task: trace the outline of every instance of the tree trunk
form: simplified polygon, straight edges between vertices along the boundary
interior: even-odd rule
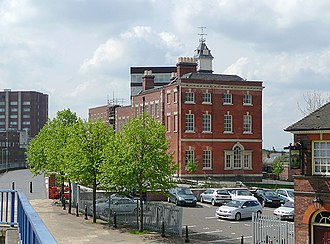
[[[71,207],[72,203],[72,193],[71,180],[70,179],[68,180],[69,184],[69,206],[68,213],[71,214],[72,206]]]
[[[140,207],[140,211],[137,212],[140,212],[140,219],[139,232],[143,232],[144,228],[143,215],[143,194],[140,190],[139,193]]]
[[[96,175],[94,175],[93,186],[93,199],[92,197],[93,205],[93,223],[96,223],[96,187],[97,189]]]

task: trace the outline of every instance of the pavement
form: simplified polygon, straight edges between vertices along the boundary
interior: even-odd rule
[[[89,219],[85,220],[85,216],[80,214],[77,218],[74,207],[71,214],[68,213],[68,207],[65,211],[55,200],[47,199],[47,193],[45,179],[43,175],[35,176],[27,169],[20,170],[11,171],[0,175],[0,189],[12,189],[13,184],[16,190],[19,190],[25,193],[31,204],[47,227],[55,239],[59,243],[72,244],[77,243],[81,244],[86,243],[133,243],[137,244],[142,243],[185,243],[185,238],[170,236],[161,237],[161,233],[151,232],[140,234],[136,234],[132,233],[133,229],[123,228],[117,228],[115,229],[107,223],[100,220],[93,224],[90,216]],[[32,182],[32,193],[30,193],[30,182]]]

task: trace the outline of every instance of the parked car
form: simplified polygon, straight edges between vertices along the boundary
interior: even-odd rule
[[[258,201],[256,200],[233,200],[221,206],[216,210],[216,215],[218,218],[233,219],[237,220],[238,221],[242,219],[243,218],[250,218],[252,217],[252,213],[261,214],[262,214],[262,207]]]
[[[283,220],[293,220],[294,218],[294,202],[292,201],[287,201],[284,205],[275,209],[273,213],[274,213],[274,215],[278,216]]]
[[[294,203],[294,191],[293,189],[279,188],[281,189],[277,189],[276,191],[279,195],[283,197],[288,201],[293,201]]]
[[[197,202],[197,198],[196,197],[191,190],[191,189],[184,187],[178,187],[176,188],[171,188],[169,191],[169,193],[168,202],[172,202],[176,204],[176,205],[180,205],[191,206],[195,207]]]
[[[257,198],[253,196],[253,194],[247,189],[234,189],[229,192],[231,196],[232,200],[237,199],[253,200],[257,201]]]
[[[207,202],[212,204],[213,205],[219,204],[223,204],[228,202],[231,201],[231,196],[227,190],[225,189],[212,188],[208,189],[202,193],[201,192],[200,198],[200,202]]]
[[[256,195],[255,196],[261,204],[262,206],[277,207],[281,206],[282,205],[286,202],[284,198],[279,195],[278,193],[270,189],[257,189],[254,195]]]
[[[115,195],[115,194],[110,196],[110,205],[109,202],[109,198],[100,198],[96,200],[96,213],[97,215],[101,215],[107,217],[115,212],[117,214],[136,214],[139,205],[138,205],[137,201],[127,197],[123,196]],[[90,211],[92,214],[92,204],[90,207]]]

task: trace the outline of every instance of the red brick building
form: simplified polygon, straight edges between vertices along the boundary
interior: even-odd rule
[[[209,177],[223,179],[262,180],[262,81],[248,81],[236,75],[213,74],[212,67],[213,58],[203,39],[200,43],[196,50],[194,58],[179,58],[176,67],[176,71],[166,85],[159,87],[154,87],[154,76],[151,70],[146,70],[143,77],[142,90],[139,94],[132,96],[132,105],[116,109],[116,127],[119,131],[130,116],[137,116],[143,112],[148,113],[166,126],[167,130],[166,135],[170,142],[170,150],[174,155],[175,162],[179,164],[178,177],[190,177],[203,179]],[[197,171],[191,174],[186,170],[185,165],[191,158],[198,162]]]
[[[300,169],[301,175],[294,176],[295,204],[295,243],[301,243],[324,244],[330,242],[330,102],[296,123],[284,130],[293,133],[294,137],[294,150],[300,150]]]

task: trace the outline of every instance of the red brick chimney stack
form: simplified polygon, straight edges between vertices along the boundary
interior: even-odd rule
[[[196,73],[197,71],[197,61],[195,58],[189,57],[179,57],[178,60],[176,67],[177,65],[177,73],[178,77],[180,77],[185,74],[190,73]]]
[[[155,76],[153,74],[152,76],[152,71],[150,70],[145,70],[144,72],[144,76],[142,78],[142,87],[144,91],[150,89],[154,88],[154,80]]]

